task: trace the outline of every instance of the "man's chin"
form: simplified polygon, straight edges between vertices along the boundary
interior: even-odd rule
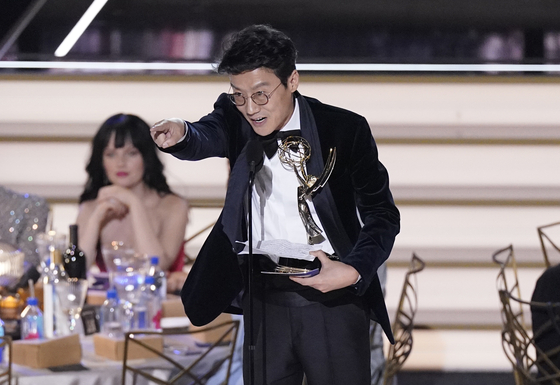
[[[253,125],[252,124],[253,131],[258,135],[264,137],[269,135],[275,131],[276,130],[268,128],[262,127],[256,127]]]

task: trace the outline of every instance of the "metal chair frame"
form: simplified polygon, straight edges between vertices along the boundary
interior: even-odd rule
[[[521,300],[519,292],[519,282],[517,276],[517,267],[512,245],[497,251],[493,256],[493,260],[501,266],[497,279],[497,287],[502,307],[501,311],[503,327],[502,334],[502,346],[506,356],[512,365],[516,385],[539,384],[560,384],[560,371],[549,357],[560,352],[560,345],[544,352],[534,341],[547,332],[553,330],[560,334],[560,316],[553,310],[560,309],[560,303],[546,303]],[[543,309],[551,314],[550,320],[533,334],[525,318],[524,308]],[[514,282],[508,285],[506,273],[509,268],[513,271]],[[503,260],[498,257],[507,252],[507,256]]]
[[[551,264],[547,248],[547,241],[560,255],[560,247],[556,245],[556,244],[551,238],[547,233],[546,235],[545,229],[546,229],[560,225],[560,222],[557,222],[546,225],[540,226],[537,229],[539,237],[541,248],[543,255],[546,267],[551,267]]]
[[[133,383],[136,383],[136,379],[138,375],[147,378],[148,380],[161,385],[169,385],[174,384],[186,376],[191,380],[190,384],[203,385],[226,361],[228,366],[226,372],[226,376],[222,384],[228,384],[235,347],[240,323],[236,320],[232,320],[208,327],[192,330],[185,328],[178,330],[150,331],[131,331],[125,334],[125,339],[124,354],[122,376],[122,385],[126,385],[126,375],[128,370],[133,373]],[[217,339],[211,343],[205,349],[192,363],[185,365],[178,362],[176,358],[159,351],[148,345],[140,339],[135,338],[135,335],[158,335],[163,336],[170,335],[187,334],[194,335],[218,329],[223,330]],[[163,380],[154,376],[149,372],[155,367],[136,366],[132,366],[128,359],[128,354],[129,348],[133,343],[153,353],[158,357],[168,362],[178,372],[167,380]],[[213,365],[212,368],[201,375],[196,375],[193,371],[208,355],[213,349],[228,343],[228,350],[226,355],[218,362]]]
[[[416,274],[424,269],[425,264],[417,255],[413,253],[408,272],[406,273],[396,314],[395,320],[392,327],[395,338],[395,344],[390,346],[383,375],[383,384],[388,385],[392,384],[395,377],[412,351],[413,339],[412,334],[414,326],[414,319],[417,309],[418,302],[417,295],[417,281]]]
[[[11,385],[12,377],[12,340],[11,336],[5,336],[0,336],[0,348],[6,350],[4,349],[8,349],[8,358],[6,367],[0,374],[0,385],[3,384]]]

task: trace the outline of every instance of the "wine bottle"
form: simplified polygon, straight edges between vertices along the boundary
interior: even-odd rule
[[[87,270],[86,265],[86,257],[82,250],[78,247],[78,227],[75,223],[69,226],[69,245],[64,254],[63,262],[64,268],[70,278],[86,279],[86,274]]]

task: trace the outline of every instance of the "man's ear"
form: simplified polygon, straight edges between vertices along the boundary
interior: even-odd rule
[[[297,70],[294,70],[290,76],[288,80],[288,87],[290,91],[292,93],[296,91],[299,85],[299,74]]]

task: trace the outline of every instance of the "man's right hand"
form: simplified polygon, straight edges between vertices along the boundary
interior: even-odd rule
[[[150,130],[150,133],[154,141],[159,147],[163,148],[167,148],[177,144],[180,139],[185,135],[185,124],[183,120],[178,118],[172,118],[168,119],[165,119],[158,122],[153,125]]]

